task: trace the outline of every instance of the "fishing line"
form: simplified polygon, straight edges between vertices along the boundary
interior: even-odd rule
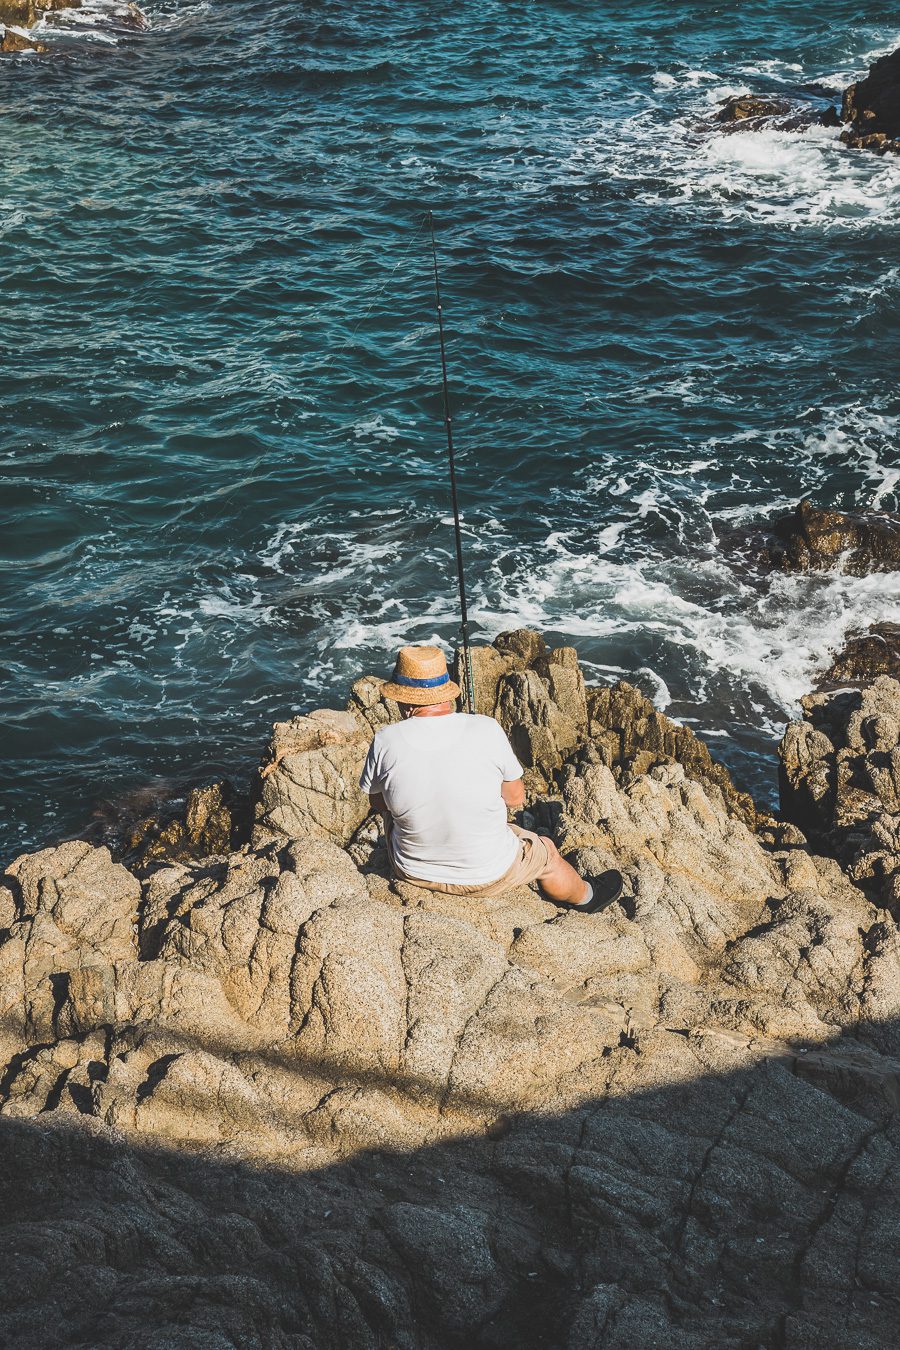
[[[463,561],[461,525],[458,499],[455,454],[450,410],[442,300],[440,286],[433,213],[428,211],[425,220],[430,231],[442,377],[443,410],[447,441],[450,487],[453,513],[456,557],[461,616],[461,627],[463,658],[464,688],[468,712],[475,713],[475,705],[472,668],[469,646],[468,614]]]

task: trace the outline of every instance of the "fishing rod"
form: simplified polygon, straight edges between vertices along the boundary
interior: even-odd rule
[[[443,408],[448,450],[449,475],[454,525],[456,557],[460,603],[464,677],[463,681],[467,706],[470,713],[475,713],[474,686],[469,643],[467,602],[465,584],[460,516],[458,500],[455,456],[449,398],[443,314],[435,236],[433,213],[429,209],[426,219],[431,238],[435,294],[442,372]]]

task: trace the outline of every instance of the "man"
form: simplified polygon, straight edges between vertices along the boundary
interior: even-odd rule
[[[566,862],[550,839],[508,824],[507,810],[524,806],[523,771],[502,728],[492,717],[458,714],[455,705],[461,689],[450,679],[444,655],[435,646],[402,647],[391,679],[383,686],[383,696],[399,703],[402,721],[380,729],[371,744],[360,782],[374,809],[383,814],[392,869],[396,877],[438,891],[487,897],[536,881],[545,895],[559,906],[591,914],[614,902],[622,892],[622,874],[613,870],[585,880]]]

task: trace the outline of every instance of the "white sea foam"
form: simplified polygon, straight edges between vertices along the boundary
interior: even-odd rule
[[[860,154],[840,144],[839,129],[813,125],[802,131],[782,132],[771,129],[725,131],[709,123],[717,105],[730,96],[751,92],[761,79],[776,79],[793,84],[816,81],[837,89],[865,72],[871,58],[897,47],[900,37],[885,34],[875,50],[856,57],[859,68],[826,78],[800,61],[771,60],[737,67],[725,74],[701,70],[659,71],[651,80],[658,98],[619,125],[614,138],[605,123],[597,122],[572,149],[564,168],[571,176],[627,179],[653,204],[668,212],[687,205],[692,213],[708,211],[726,219],[747,218],[785,228],[850,229],[880,225],[893,227],[900,211],[900,158]]]

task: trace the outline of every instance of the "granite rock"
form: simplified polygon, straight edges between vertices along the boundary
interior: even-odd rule
[[[782,812],[817,844],[839,859],[854,880],[896,910],[900,903],[900,682],[884,675],[859,689],[841,689],[809,695],[802,702],[803,718],[789,725],[779,748]]]
[[[517,727],[547,734],[552,764],[537,749],[532,769],[554,788],[556,836],[584,870],[617,865],[627,880],[622,900],[595,916],[555,911],[531,887],[476,901],[391,881],[351,782],[374,727],[393,715],[371,680],[356,686],[349,713],[324,713],[278,725],[269,750],[255,843],[224,855],[157,866],[140,882],[102,850],[79,842],[15,860],[0,884],[0,1142],[0,1342],[25,1349],[61,1345],[495,1350],[508,1345],[626,1350],[636,1346],[887,1348],[895,1345],[900,1212],[897,1084],[900,1080],[900,947],[892,914],[834,860],[796,840],[775,848],[734,809],[706,765],[679,763],[679,731],[631,690],[587,691],[572,653],[514,634],[483,659],[481,693]],[[850,752],[881,826],[895,809],[891,758],[900,707],[900,685],[883,679],[838,706],[809,702],[802,765]],[[827,767],[807,792],[818,819],[848,828],[861,809]]]

